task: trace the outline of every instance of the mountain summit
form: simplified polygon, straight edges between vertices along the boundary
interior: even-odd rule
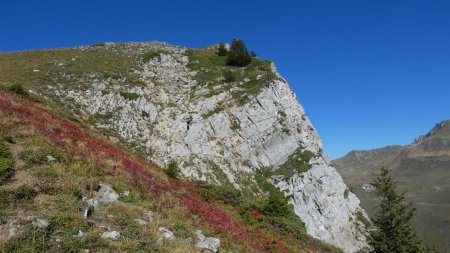
[[[359,204],[358,198],[350,192],[340,176],[323,153],[320,138],[286,80],[279,75],[273,63],[252,56],[250,64],[244,67],[226,66],[226,57],[217,55],[218,46],[197,49],[193,49],[156,42],[146,43],[104,43],[76,48],[8,53],[0,54],[0,85],[5,86],[16,83],[23,84],[34,96],[41,97],[71,111],[78,121],[87,123],[115,142],[163,167],[180,168],[180,178],[190,181],[232,187],[256,196],[267,196],[270,186],[280,192],[293,207],[295,214],[302,220],[309,235],[341,248],[346,252],[355,252],[367,248],[366,233],[367,216]]]

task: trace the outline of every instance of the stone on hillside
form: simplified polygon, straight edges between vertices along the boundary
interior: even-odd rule
[[[174,240],[175,238],[175,236],[173,232],[164,227],[159,227],[159,229],[158,230],[163,233],[164,238],[166,238],[168,240]]]
[[[135,220],[138,224],[143,225],[147,225],[148,223],[148,222],[142,219],[134,219],[134,222]]]
[[[49,222],[48,221],[44,219],[39,219],[39,218],[35,220],[32,223],[33,226],[39,228],[45,228],[49,226]]]
[[[96,195],[95,200],[101,203],[112,203],[117,201],[119,197],[119,195],[110,187],[106,185],[102,184],[99,186],[101,186],[99,190]]]
[[[160,239],[159,237],[156,243],[158,246],[162,246],[164,242],[164,240],[161,236]]]
[[[89,199],[85,200],[87,204],[87,207],[84,208],[83,216],[85,220],[86,219],[89,218],[92,214],[93,211],[99,211],[100,209],[100,207],[98,201],[95,199]]]
[[[375,187],[372,185],[368,183],[364,183],[366,184],[363,184],[361,188],[365,191],[367,192],[371,192],[375,191]]]
[[[15,236],[17,233],[17,228],[15,227],[10,227],[8,233],[9,231],[8,235],[7,239],[8,237],[8,239]]]
[[[197,242],[196,246],[201,249],[210,251],[215,253],[218,252],[220,245],[220,239],[212,237],[207,237],[204,235],[203,234],[201,230],[197,230],[195,233],[195,234],[197,238]]]
[[[149,211],[144,214],[144,218],[148,221],[152,221],[154,216],[154,213],[151,211]]]
[[[48,157],[46,157],[49,162],[56,161],[56,160],[53,156],[49,155],[46,156]]]
[[[120,237],[120,233],[116,231],[106,231],[102,234],[101,238],[106,239],[110,239],[114,240]]]
[[[76,237],[80,238],[84,236],[85,234],[82,230],[78,230],[77,234],[73,236]]]

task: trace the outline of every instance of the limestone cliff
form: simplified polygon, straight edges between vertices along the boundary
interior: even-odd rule
[[[319,137],[289,85],[278,73],[274,65],[267,61],[256,59],[246,68],[231,68],[223,64],[223,59],[215,56],[215,48],[191,49],[160,43],[108,43],[100,46],[75,48],[82,53],[80,57],[72,57],[60,62],[49,63],[55,70],[47,77],[52,81],[35,91],[58,103],[65,105],[111,137],[121,139],[159,165],[164,166],[171,160],[176,160],[181,166],[183,176],[187,179],[196,179],[218,184],[231,184],[240,189],[251,189],[257,194],[261,194],[254,176],[260,170],[269,168],[272,173],[267,179],[282,192],[294,207],[296,214],[304,221],[309,234],[339,247],[348,252],[355,252],[367,246],[365,237],[366,229],[364,225],[366,214],[359,206],[359,199],[349,191],[339,175],[322,153],[322,145]],[[100,63],[111,69],[108,74],[88,71],[77,65],[83,55],[98,55]],[[225,70],[233,74],[231,81],[224,78]],[[118,57],[111,58],[101,58],[105,52]]]

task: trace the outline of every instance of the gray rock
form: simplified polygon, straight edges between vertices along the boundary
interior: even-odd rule
[[[84,199],[87,205],[84,209],[83,214],[83,218],[85,219],[89,218],[93,211],[100,211],[100,207],[99,202],[95,199]]]
[[[48,157],[46,157],[49,162],[56,161],[56,160],[53,156],[49,155],[46,156]]]
[[[80,238],[84,236],[85,234],[82,230],[78,230],[77,234],[73,236],[79,238]]]
[[[197,238],[197,242],[196,247],[216,253],[219,250],[220,246],[220,239],[219,239],[212,237],[208,237],[204,236],[201,230],[197,230],[195,233],[195,234]]]
[[[174,240],[175,238],[175,236],[173,232],[164,227],[160,227],[157,229],[161,232],[162,232],[164,238],[168,240]]]
[[[7,237],[8,239],[15,236],[17,233],[17,228],[15,227],[11,227],[10,229],[9,227],[8,233],[8,237]]]
[[[149,211],[144,214],[144,219],[148,221],[152,221],[154,217],[154,213],[151,211]]]
[[[119,238],[120,237],[120,233],[116,231],[105,231],[101,236],[101,238],[106,239],[110,239],[114,240]]]
[[[143,225],[148,225],[148,222],[142,219],[134,219],[134,222],[135,220],[138,224]]]
[[[314,167],[301,175],[295,175],[286,181],[283,177],[273,177],[274,184],[287,196],[293,196],[288,200],[294,207],[294,211],[302,220],[305,224],[308,234],[341,248],[346,252],[356,252],[365,247],[367,243],[364,236],[360,231],[365,227],[358,222],[357,213],[360,212],[367,217],[364,211],[359,206],[359,200],[353,193],[349,192],[345,193],[347,188],[340,176],[334,168],[325,164],[314,166]]]
[[[110,187],[106,185],[102,184],[99,186],[101,186],[95,197],[95,200],[100,203],[112,203],[117,201],[119,197],[119,195]]]
[[[375,187],[372,185],[368,183],[366,183],[361,186],[361,187],[364,191],[368,192],[372,192],[375,191]]]
[[[35,219],[32,223],[33,227],[41,228],[45,228],[49,226],[49,222],[47,220],[38,218],[39,219]]]

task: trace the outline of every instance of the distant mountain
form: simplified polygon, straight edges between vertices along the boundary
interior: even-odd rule
[[[373,173],[377,173],[380,165],[386,165],[393,170],[393,175],[398,182],[400,190],[407,190],[408,199],[414,203],[417,210],[414,222],[419,235],[430,246],[434,245],[443,251],[450,252],[450,132],[450,119],[437,124],[427,134],[417,137],[411,144],[404,146],[395,145],[366,151],[352,151],[343,157],[331,162],[338,170],[346,183],[359,198],[364,209],[371,215],[375,204],[375,196],[369,184],[373,178]]]

